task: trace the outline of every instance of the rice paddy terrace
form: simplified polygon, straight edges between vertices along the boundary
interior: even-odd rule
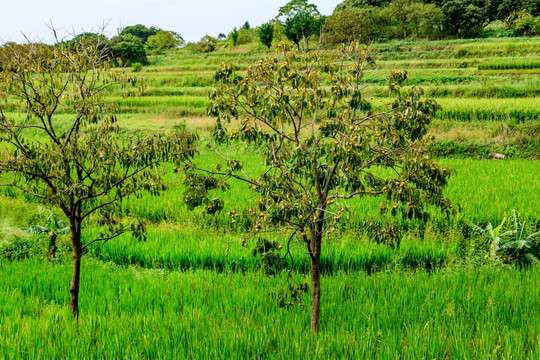
[[[288,272],[268,277],[242,241],[246,236],[241,223],[231,223],[228,211],[247,206],[254,196],[234,182],[224,195],[225,210],[213,217],[186,210],[182,200],[182,178],[165,163],[168,190],[157,196],[147,195],[126,200],[122,207],[125,216],[143,218],[150,224],[146,242],[139,242],[126,235],[102,245],[90,246],[83,261],[80,326],[75,326],[67,309],[70,272],[69,239],[61,237],[57,259],[51,263],[46,256],[48,236],[28,234],[21,229],[45,222],[50,212],[61,214],[57,209],[47,209],[16,190],[0,188],[0,359],[79,358],[154,358],[269,358],[538,359],[540,355],[540,311],[540,272],[537,267],[520,268],[489,259],[489,244],[466,224],[500,224],[516,208],[529,233],[540,231],[540,38],[515,38],[376,44],[371,47],[378,64],[364,75],[373,104],[388,102],[390,94],[385,83],[390,69],[408,69],[409,85],[419,85],[442,106],[429,130],[434,139],[432,150],[440,162],[457,170],[447,189],[447,196],[462,207],[462,211],[450,221],[435,212],[427,225],[401,223],[405,233],[398,250],[372,241],[365,222],[377,216],[378,198],[350,201],[348,217],[324,244],[322,259],[323,285],[321,332],[317,338],[309,333],[309,295],[302,297],[303,304],[282,309],[276,300],[286,284]],[[186,49],[151,57],[151,64],[135,74],[144,80],[144,90],[111,89],[106,100],[119,106],[118,123],[128,131],[155,131],[183,123],[201,136],[200,155],[195,161],[206,164],[216,157],[206,147],[214,120],[206,115],[207,95],[213,84],[213,75],[222,62],[232,62],[241,73],[264,56],[280,56],[253,43],[234,49],[222,44],[214,53],[195,54]],[[261,154],[234,143],[219,150],[242,159],[247,170],[261,167]],[[290,268],[295,281],[306,282],[309,274],[309,255],[297,246]],[[101,231],[98,222],[93,222],[82,232],[86,242]],[[22,117],[24,110],[14,102],[9,111]],[[67,120],[71,114],[63,112],[56,121]]]

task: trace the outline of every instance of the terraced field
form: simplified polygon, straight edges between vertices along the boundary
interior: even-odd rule
[[[81,322],[77,329],[67,311],[70,262],[69,238],[60,236],[58,258],[51,263],[45,254],[48,243],[47,235],[28,235],[21,228],[44,223],[50,212],[60,214],[59,209],[48,209],[16,190],[0,187],[0,359],[75,358],[407,358],[536,359],[540,353],[540,327],[535,319],[540,318],[540,283],[538,267],[522,268],[494,262],[489,257],[489,244],[466,224],[498,224],[516,208],[529,233],[540,231],[540,39],[517,38],[376,44],[371,47],[378,64],[366,73],[367,93],[374,105],[386,106],[390,95],[385,84],[390,69],[408,69],[410,86],[420,86],[443,107],[429,130],[434,139],[431,148],[441,163],[457,170],[446,191],[449,198],[461,206],[462,211],[450,221],[436,211],[427,225],[399,222],[405,233],[398,249],[373,242],[365,222],[377,216],[379,198],[349,201],[348,217],[324,244],[322,259],[323,286],[321,334],[316,338],[308,333],[309,295],[302,296],[302,305],[282,309],[276,300],[290,275],[298,283],[308,282],[309,256],[301,247],[293,247],[294,262],[287,263],[292,270],[268,278],[244,241],[247,236],[241,222],[232,224],[228,211],[248,206],[254,195],[236,183],[222,195],[226,208],[213,218],[184,207],[182,177],[165,164],[168,190],[158,196],[146,195],[123,202],[123,216],[143,218],[150,225],[146,242],[139,242],[126,235],[105,244],[90,247],[84,259],[81,298]],[[118,105],[120,123],[126,132],[138,130],[150,132],[183,123],[201,136],[198,163],[208,163],[217,156],[206,148],[214,120],[206,115],[207,93],[212,87],[214,73],[222,62],[232,62],[241,73],[264,56],[280,56],[252,43],[234,51],[223,44],[215,53],[193,54],[185,48],[151,58],[151,65],[134,74],[144,79],[144,89],[111,89],[106,100]],[[234,144],[219,151],[241,158],[248,172],[262,166],[259,152]],[[102,230],[95,220],[82,233],[86,242]],[[6,114],[23,117],[24,109],[14,101]],[[56,119],[61,123],[71,116],[64,112]],[[495,154],[504,154],[504,160],[492,160]],[[275,240],[284,241],[277,233]]]

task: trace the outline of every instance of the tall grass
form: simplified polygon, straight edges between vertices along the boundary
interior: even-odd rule
[[[243,247],[245,234],[221,233],[207,229],[171,229],[161,226],[150,230],[146,241],[139,243],[127,236],[90,248],[89,253],[94,257],[121,265],[134,265],[146,268],[159,268],[179,270],[188,270],[203,269],[218,272],[230,271],[237,272],[253,271],[261,268],[261,263],[249,250],[254,247],[253,240],[248,240]],[[405,239],[398,250],[393,250],[386,245],[370,242],[368,238],[353,232],[349,232],[327,237],[321,258],[321,271],[325,274],[335,274],[339,272],[365,272],[369,274],[381,271],[394,269],[425,269],[431,271],[459,261],[456,248],[452,246],[445,246],[438,240],[431,238],[421,242],[416,239]],[[310,266],[309,257],[303,243],[295,241],[290,248],[292,259],[286,257],[284,265],[288,268],[301,273],[309,273]],[[277,232],[264,237],[280,242],[285,248],[287,238]],[[97,235],[98,229],[85,231],[85,241],[92,239]],[[283,257],[287,251],[283,248],[278,254]]]
[[[479,64],[478,67],[479,70],[499,70],[522,69],[536,69],[540,68],[540,58],[534,57],[533,58],[527,57],[524,57],[516,59],[502,59],[487,61]]]
[[[481,359],[496,358],[535,359],[540,350],[540,325],[535,319],[540,317],[536,288],[540,280],[540,272],[485,268],[459,269],[431,274],[403,272],[381,273],[370,276],[362,274],[340,274],[322,279],[323,290],[321,332],[316,338],[309,333],[309,307],[294,307],[289,310],[279,308],[269,293],[279,291],[284,285],[284,277],[266,277],[254,272],[220,274],[208,271],[172,272],[123,268],[91,262],[84,262],[81,295],[81,318],[77,329],[67,310],[69,266],[29,261],[9,263],[0,262],[0,358],[5,359],[40,359],[47,358],[96,359],[111,358],[124,359],[147,358],[157,359],[188,358],[200,359],[292,358],[321,359],[334,358]],[[294,275],[298,281],[307,281],[306,276]],[[301,302],[308,304],[307,296]]]

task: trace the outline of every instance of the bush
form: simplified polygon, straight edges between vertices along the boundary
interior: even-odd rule
[[[143,42],[139,38],[135,36],[130,34],[120,35],[112,38],[109,44],[113,57],[116,58],[119,64],[131,64],[137,62],[143,64],[148,64],[148,60],[146,56],[145,48]]]
[[[540,36],[540,17],[534,17],[529,14],[524,14],[515,22],[513,30],[517,36]]]
[[[250,43],[254,41],[255,39],[255,37],[252,31],[250,30],[244,29],[242,29],[238,31],[238,34],[237,45],[241,45]]]
[[[132,71],[134,72],[138,72],[142,70],[143,66],[141,63],[133,63],[131,67],[132,67]]]
[[[10,260],[19,260],[46,254],[47,250],[46,242],[43,237],[37,236],[31,236],[33,237],[12,235],[13,236],[3,237],[0,241],[0,257]]]
[[[160,30],[156,34],[149,37],[146,44],[151,49],[159,53],[159,52],[180,46],[184,44],[184,39],[178,34],[172,31],[168,31]]]
[[[196,53],[207,53],[212,52],[216,49],[217,39],[214,38],[208,35],[207,35],[202,38],[201,38],[199,42],[196,43],[191,45],[191,50]]]
[[[470,223],[471,228],[486,238],[490,244],[490,256],[493,261],[501,261],[504,263],[510,263],[514,262],[521,267],[533,264],[540,264],[540,232],[538,232],[528,235],[525,226],[525,222],[520,221],[517,211],[513,208],[510,229],[503,233],[502,230],[506,220],[505,217],[499,226],[494,227],[491,223],[484,229],[474,224]]]

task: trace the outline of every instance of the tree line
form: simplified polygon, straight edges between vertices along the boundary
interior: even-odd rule
[[[540,0],[358,0],[346,0],[337,6],[332,15],[328,16],[321,15],[316,6],[305,0],[292,0],[280,8],[276,17],[257,28],[252,28],[247,21],[239,28],[235,28],[226,36],[223,32],[216,38],[206,35],[200,42],[189,45],[194,52],[210,52],[217,48],[218,41],[228,39],[234,47],[256,41],[269,48],[285,40],[294,43],[298,49],[302,47],[307,48],[311,40],[324,47],[333,48],[337,45],[357,41],[364,43],[411,39],[423,39],[466,38],[483,37],[536,36],[540,35]],[[494,23],[490,30],[485,26]]]
[[[147,27],[141,24],[124,27],[117,35],[110,38],[101,33],[87,32],[82,33],[75,36],[69,40],[61,41],[62,46],[67,49],[75,49],[89,46],[89,44],[98,49],[110,59],[118,66],[130,66],[136,64],[135,68],[141,65],[149,65],[148,54],[159,54],[167,50],[184,45],[185,42],[182,36],[173,31],[165,30],[155,27]],[[10,61],[9,58],[13,52],[12,50],[17,47],[22,51],[26,47],[28,52],[32,51],[33,44],[21,45],[13,43],[8,43],[0,48],[0,67]],[[58,41],[54,46],[58,46],[60,42]]]

